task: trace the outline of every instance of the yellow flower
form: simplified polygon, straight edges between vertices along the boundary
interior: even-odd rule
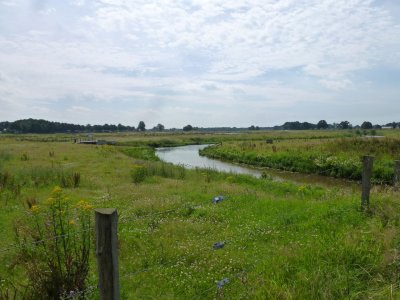
[[[75,220],[71,219],[71,221],[70,219],[68,223],[70,224],[68,225],[75,225],[75,223],[76,225]]]
[[[32,205],[30,209],[32,213],[35,213],[39,212],[40,209],[38,205]]]
[[[55,186],[52,192],[54,194],[62,193],[61,192],[62,190],[59,186]]]
[[[299,191],[301,192],[305,190],[306,188],[306,187],[302,185],[302,186],[299,187],[298,190]]]
[[[76,206],[78,208],[85,211],[91,210],[94,207],[91,205],[87,202],[83,200],[80,200]]]
[[[54,198],[50,197],[46,200],[45,204],[46,203],[48,205],[53,205],[55,202]]]

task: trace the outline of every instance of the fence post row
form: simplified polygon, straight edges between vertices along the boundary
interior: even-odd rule
[[[365,210],[369,208],[369,204],[370,194],[371,184],[372,170],[374,157],[372,156],[363,156],[363,161],[362,182],[362,189],[361,206],[361,210]]]
[[[96,253],[98,269],[98,274],[99,280],[98,285],[101,300],[120,300],[119,277],[118,263],[117,232],[118,213],[116,209],[109,208],[95,209],[95,226],[96,248]]]
[[[400,186],[400,160],[396,160],[395,162],[394,173],[394,185],[395,189],[398,189]]]

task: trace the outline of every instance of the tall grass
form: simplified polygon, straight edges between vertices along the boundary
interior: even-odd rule
[[[138,159],[141,159],[151,161],[158,161],[159,159],[155,154],[154,149],[150,147],[127,147],[119,146],[121,147],[117,147],[117,150],[128,156]]]
[[[130,172],[131,177],[133,182],[137,184],[144,181],[148,177],[154,176],[158,176],[166,178],[180,179],[184,179],[186,175],[186,169],[182,166],[174,166],[171,164],[163,162],[146,162],[148,163],[137,164],[132,166]]]
[[[0,150],[0,162],[5,162],[11,160],[13,156],[12,155],[10,151],[4,150]]]
[[[376,158],[374,164],[373,181],[377,183],[384,183],[389,184],[393,182],[394,170],[394,160],[400,157],[400,140],[387,138],[385,139],[372,139],[353,138],[349,139],[339,139],[332,141],[315,141],[305,140],[296,142],[292,141],[279,143],[271,146],[264,143],[248,141],[244,142],[224,143],[220,145],[208,147],[200,151],[201,154],[210,157],[230,161],[264,167],[307,173],[312,173],[341,178],[360,180],[362,171],[361,158],[362,155],[374,155]]]
[[[56,225],[58,235],[62,232],[58,217],[53,223],[51,203],[59,196],[50,195],[54,183],[60,184],[58,170],[68,174],[79,173],[84,182],[74,189],[63,189],[61,211],[55,211],[56,216],[63,217],[63,228],[79,228],[79,219],[75,218],[88,204],[79,203],[79,199],[86,198],[93,206],[118,208],[119,216],[119,255],[121,298],[128,299],[378,299],[395,299],[400,296],[399,279],[399,259],[400,207],[397,193],[388,187],[375,187],[371,193],[371,208],[369,214],[361,213],[359,192],[350,188],[326,188],[274,181],[267,177],[259,179],[250,176],[222,173],[206,169],[190,170],[153,160],[154,151],[147,147],[132,151],[130,155],[124,155],[116,147],[111,150],[72,144],[13,142],[14,153],[20,153],[29,146],[29,162],[21,161],[18,155],[3,163],[2,174],[7,171],[21,187],[21,198],[28,200],[28,211],[20,205],[5,205],[0,201],[1,251],[14,243],[13,222],[21,224],[19,241],[37,241]],[[50,262],[69,257],[63,248],[44,256],[45,247],[39,243],[36,248],[32,243],[23,251],[17,251],[18,247],[0,252],[0,298],[13,292],[13,286],[21,288],[20,283],[29,288],[28,297],[55,285],[42,282],[72,281],[48,271]],[[262,156],[262,151],[269,149],[268,155],[273,153],[272,145],[276,147],[276,154],[296,152],[311,152],[321,149],[326,140],[280,140],[269,146],[261,139],[266,133],[244,135],[247,139],[231,143],[223,140],[223,145],[240,153],[241,149]],[[93,252],[89,251],[89,267],[85,283],[95,281],[97,277]],[[81,274],[68,263],[62,263],[62,274]],[[49,166],[49,151],[56,152],[53,167],[34,170],[34,166]],[[137,184],[133,184],[132,169],[139,169]],[[47,240],[45,249],[56,249],[55,241]],[[225,242],[223,249],[214,250],[213,245],[218,242]],[[224,195],[224,200],[214,205],[213,197]],[[228,277],[229,282],[220,288],[215,284]],[[275,136],[293,137],[298,134],[282,132]],[[81,298],[98,299],[98,294],[92,293]],[[141,136],[157,143],[157,136]],[[343,159],[338,153],[330,152],[332,156],[339,157],[337,164]],[[39,299],[49,299],[48,295],[35,297]],[[78,245],[83,238],[76,234]],[[68,286],[59,283],[58,288],[63,289]],[[5,143],[3,147],[8,150],[12,147]],[[79,256],[72,256],[72,261],[76,261]],[[197,137],[192,133],[187,139]],[[68,156],[67,163],[61,159]],[[62,205],[69,205],[69,211]],[[79,288],[69,286],[74,291]]]
[[[72,170],[66,170],[60,167],[44,167],[36,166],[15,170],[13,174],[7,170],[0,170],[0,195],[7,191],[11,191],[15,197],[18,197],[22,188],[27,188],[31,187],[38,188],[55,185],[58,185],[64,188],[78,188],[81,182],[81,174]]]

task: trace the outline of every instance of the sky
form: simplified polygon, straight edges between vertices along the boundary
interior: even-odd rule
[[[287,121],[305,121],[315,123],[322,119],[330,123],[348,120],[354,125],[369,121],[377,125],[400,120],[400,1],[396,0],[123,0],[91,1],[87,0],[0,0],[0,121],[34,118],[81,124],[121,124],[135,126],[143,119],[148,129],[160,123],[167,128],[179,128],[189,124],[202,127],[234,126],[238,127],[279,125]]]

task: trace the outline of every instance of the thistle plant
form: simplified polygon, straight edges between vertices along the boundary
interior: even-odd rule
[[[17,240],[20,244],[17,263],[24,265],[27,273],[28,285],[34,299],[58,299],[75,292],[85,290],[89,267],[89,257],[91,245],[92,227],[90,213],[93,207],[82,199],[74,206],[64,194],[60,187],[55,187],[50,196],[42,205],[29,203],[28,219],[24,223],[19,222],[15,228]]]

